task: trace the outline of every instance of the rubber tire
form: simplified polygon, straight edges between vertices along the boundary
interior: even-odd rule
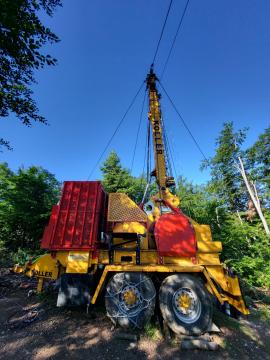
[[[194,335],[199,335],[207,331],[207,329],[211,326],[213,310],[212,302],[209,294],[201,280],[192,275],[184,274],[176,274],[168,277],[162,282],[159,293],[159,303],[162,316],[165,322],[172,331],[177,334]],[[188,324],[180,320],[175,313],[173,307],[173,295],[181,287],[189,288],[195,292],[201,304],[201,313],[198,319],[194,323]]]
[[[107,315],[115,325],[118,325],[124,328],[133,329],[137,328],[142,329],[146,323],[150,321],[155,309],[156,295],[156,291],[152,280],[145,273],[131,272],[123,272],[113,275],[111,279],[110,279],[106,288],[105,303]],[[124,283],[134,285],[140,283],[139,288],[140,293],[146,301],[142,302],[141,306],[138,306],[138,312],[135,314],[128,310],[126,311],[122,309],[119,312],[120,294],[119,292]],[[115,294],[115,296],[111,295]]]

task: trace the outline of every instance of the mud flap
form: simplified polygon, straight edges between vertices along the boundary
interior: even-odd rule
[[[63,274],[60,279],[60,284],[58,296],[57,301],[57,307],[68,306],[81,306],[89,304],[91,300],[91,295],[93,291],[93,276],[88,274]]]
[[[208,282],[208,288],[211,293],[216,296],[222,305],[226,302],[228,303],[243,314],[248,316],[249,311],[245,303],[243,295],[240,287],[240,283],[238,277],[229,273],[225,267],[221,266],[206,266],[205,268],[208,273],[204,273]],[[216,284],[220,287],[221,291],[216,287],[212,280],[214,280]]]

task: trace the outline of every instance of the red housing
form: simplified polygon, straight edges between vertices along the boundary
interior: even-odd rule
[[[105,210],[106,194],[100,181],[65,181],[63,187],[61,199],[59,205],[54,205],[52,211],[49,223],[45,229],[41,243],[41,248],[52,250],[95,250],[102,230],[105,216]]]
[[[156,222],[154,232],[158,251],[160,256],[190,257],[196,256],[196,241],[195,232],[187,217],[183,213],[179,212],[180,213],[170,213],[162,215]]]

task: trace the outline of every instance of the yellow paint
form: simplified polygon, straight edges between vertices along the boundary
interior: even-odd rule
[[[113,228],[113,233],[117,234],[118,238],[113,238],[114,244],[122,243],[124,239],[123,234],[144,235],[141,239],[140,265],[136,265],[136,253],[133,249],[136,245],[135,241],[129,244],[123,245],[123,249],[113,251],[114,264],[109,266],[109,250],[100,250],[97,258],[92,259],[94,253],[87,251],[59,251],[55,253],[53,258],[50,254],[43,255],[31,264],[27,263],[24,267],[14,266],[14,272],[24,272],[29,276],[37,275],[38,279],[38,291],[42,291],[44,279],[56,279],[63,273],[87,273],[93,269],[94,274],[99,265],[105,265],[104,270],[95,291],[91,303],[94,304],[109,272],[124,271],[141,272],[179,273],[183,272],[187,273],[200,272],[204,274],[207,289],[218,298],[221,303],[227,301],[245,314],[248,313],[241,294],[238,278],[229,276],[226,270],[220,263],[219,254],[222,250],[222,244],[218,241],[213,241],[209,225],[202,225],[190,219],[196,235],[197,245],[198,250],[195,258],[167,257],[160,258],[157,252],[153,236],[154,223],[161,215],[161,207],[167,201],[171,207],[178,207],[180,203],[179,198],[171,193],[168,187],[174,183],[174,179],[167,176],[164,145],[163,140],[161,114],[159,96],[156,86],[156,77],[151,69],[147,79],[147,85],[149,96],[149,112],[148,117],[152,128],[155,162],[155,168],[153,174],[156,178],[159,190],[152,200],[154,207],[152,213],[147,216],[143,210],[124,193],[113,193],[109,195],[107,220]],[[127,304],[132,304],[136,300],[132,292],[127,292],[126,297]],[[190,305],[187,295],[180,299],[182,308],[186,308]],[[217,290],[217,283],[222,291]]]
[[[232,305],[241,312],[246,315],[250,314],[248,309],[247,309],[243,299],[240,287],[238,277],[232,277],[227,274],[225,270],[222,266],[207,266],[204,273],[207,279],[206,273],[208,273],[208,276],[212,278],[226,293],[222,296],[222,302],[219,297],[221,296],[216,294],[217,290],[214,290],[213,281],[211,287],[214,293],[221,303],[225,301]]]
[[[199,264],[204,265],[220,265],[220,262],[219,255],[214,253],[208,254],[198,253],[197,257],[198,261]]]
[[[141,265],[136,265],[136,255],[135,251],[115,251],[115,265],[106,265],[109,261],[108,256],[108,251],[104,250],[99,253],[99,257],[96,261],[92,261],[92,253],[87,251],[75,252],[64,251],[56,253],[53,258],[50,254],[46,254],[38,258],[31,264],[26,264],[24,268],[18,266],[14,267],[14,271],[23,272],[28,276],[38,276],[38,284],[37,291],[42,292],[44,279],[57,279],[59,275],[59,264],[63,270],[66,265],[67,267],[66,272],[79,273],[87,273],[91,263],[94,264],[94,272],[98,264],[104,263],[105,267],[93,297],[90,303],[94,304],[107,276],[108,272],[136,272],[185,273],[202,272],[206,280],[206,287],[219,301],[222,305],[226,301],[244,314],[248,314],[249,312],[245,305],[244,301],[241,294],[238,278],[229,276],[226,270],[219,262],[219,258],[218,254],[198,254],[199,264],[194,264],[193,260],[189,258],[177,258],[163,257],[164,265],[158,265],[158,256],[156,251],[147,250],[141,251]],[[123,264],[121,261],[122,256],[132,256],[132,263]],[[131,305],[132,303],[131,294],[127,294],[127,300]],[[215,284],[216,282],[225,293],[221,293],[217,288]],[[182,306],[186,307],[187,299],[182,299]],[[215,265],[209,263],[217,262]]]
[[[83,251],[70,251],[68,257],[68,261],[66,271],[66,273],[88,273],[88,269],[91,264],[89,264],[89,252]]]
[[[241,291],[238,279],[236,276],[234,277],[229,276],[226,272],[224,267],[220,266],[219,267],[215,266],[206,266],[207,271],[214,280],[220,285],[223,290],[229,293],[234,296],[241,296]]]
[[[203,273],[207,281],[206,285],[209,292],[216,296],[220,303],[222,304],[224,303],[223,299],[217,289],[211,278],[208,273],[206,269],[204,269]]]
[[[199,224],[192,219],[190,219],[191,222],[195,231],[196,237],[197,242],[210,242],[212,241],[212,237],[210,227],[209,225]]]
[[[136,222],[125,222],[121,223],[116,223],[113,228],[113,232],[116,233],[130,233],[134,234],[145,235],[140,237],[140,246],[142,250],[147,249],[148,249],[148,241],[146,235],[146,231],[147,233],[146,227],[142,223]],[[134,248],[135,245],[136,247],[136,240],[134,240],[134,243],[129,243],[122,246],[125,248]],[[120,238],[114,238],[114,244],[116,244],[123,243],[124,239]]]
[[[117,223],[113,228],[113,232],[118,233],[132,233],[141,234],[145,234],[146,230],[145,226],[141,223],[137,222],[125,222],[121,223]]]
[[[13,272],[16,273],[24,273],[25,271],[26,265],[22,265],[24,266],[17,264],[15,264],[12,269]]]
[[[28,277],[36,276],[40,278],[43,277],[43,278],[52,279],[57,279],[59,270],[57,262],[55,258],[52,258],[51,254],[46,254],[39,257],[34,261],[31,263],[27,263],[25,266],[25,275],[30,276]]]
[[[107,220],[110,222],[117,222],[121,223],[126,222],[147,222],[147,216],[144,211],[140,209],[136,203],[129,198],[126,194],[122,193],[109,193],[108,209],[108,213]]]
[[[201,253],[211,254],[212,253],[220,253],[222,250],[222,243],[218,241],[214,241],[208,242],[199,241],[198,243],[197,241],[198,252]]]
[[[135,292],[131,289],[126,291],[125,291],[123,295],[124,301],[128,306],[130,306],[134,305],[137,301],[137,296]]]
[[[97,286],[94,294],[91,300],[91,304],[95,304],[98,294],[99,294],[102,287],[106,278],[108,272],[109,266],[110,265],[107,265],[104,270]]]
[[[179,298],[179,300],[178,298],[180,308],[182,308],[186,310],[190,308],[191,303],[191,299],[189,295],[187,294],[182,294]]]
[[[188,273],[197,272],[203,272],[204,268],[201,266],[195,265],[191,266],[187,266],[165,265],[167,266],[161,265],[151,265],[146,266],[142,265],[106,265],[94,294],[91,300],[91,304],[95,304],[96,300],[101,289],[107,276],[108,272],[150,272],[171,273],[184,272]]]
[[[44,278],[38,278],[37,293],[41,293],[43,289]]]
[[[163,193],[163,199],[165,200],[169,203],[174,207],[178,207],[180,204],[180,199],[175,195],[171,193],[168,189],[167,187],[166,189]]]
[[[165,148],[163,143],[163,139],[161,121],[161,114],[160,109],[159,96],[157,92],[155,81],[156,81],[156,77],[153,73],[149,73],[147,80],[147,85],[149,92],[149,110],[148,117],[150,122],[152,126],[152,136],[154,149],[155,163],[155,174],[157,182],[160,187],[165,189],[167,186],[166,165],[165,160]]]

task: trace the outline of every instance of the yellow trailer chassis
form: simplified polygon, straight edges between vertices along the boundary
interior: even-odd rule
[[[114,264],[109,264],[109,252],[105,250],[99,252],[98,257],[93,257],[93,252],[77,251],[61,251],[54,253],[49,253],[41,256],[34,261],[26,264],[22,267],[17,265],[14,266],[14,272],[21,272],[30,277],[34,276],[38,278],[37,292],[42,292],[44,280],[57,280],[63,273],[78,274],[95,273],[98,266],[102,268],[102,274],[95,289],[92,289],[92,293],[91,304],[95,304],[98,297],[110,273],[120,272],[169,273],[197,273],[204,281],[208,291],[216,297],[221,305],[227,302],[245,315],[250,314],[243,299],[239,283],[237,276],[230,275],[226,267],[220,264],[218,254],[208,254],[198,253],[197,259],[179,258],[163,258],[163,264],[158,264],[159,260],[157,251],[145,250],[141,250],[141,265],[136,265],[135,261],[136,253],[128,251],[115,251],[114,258]],[[127,256],[133,258],[133,263],[120,263],[120,259]]]

